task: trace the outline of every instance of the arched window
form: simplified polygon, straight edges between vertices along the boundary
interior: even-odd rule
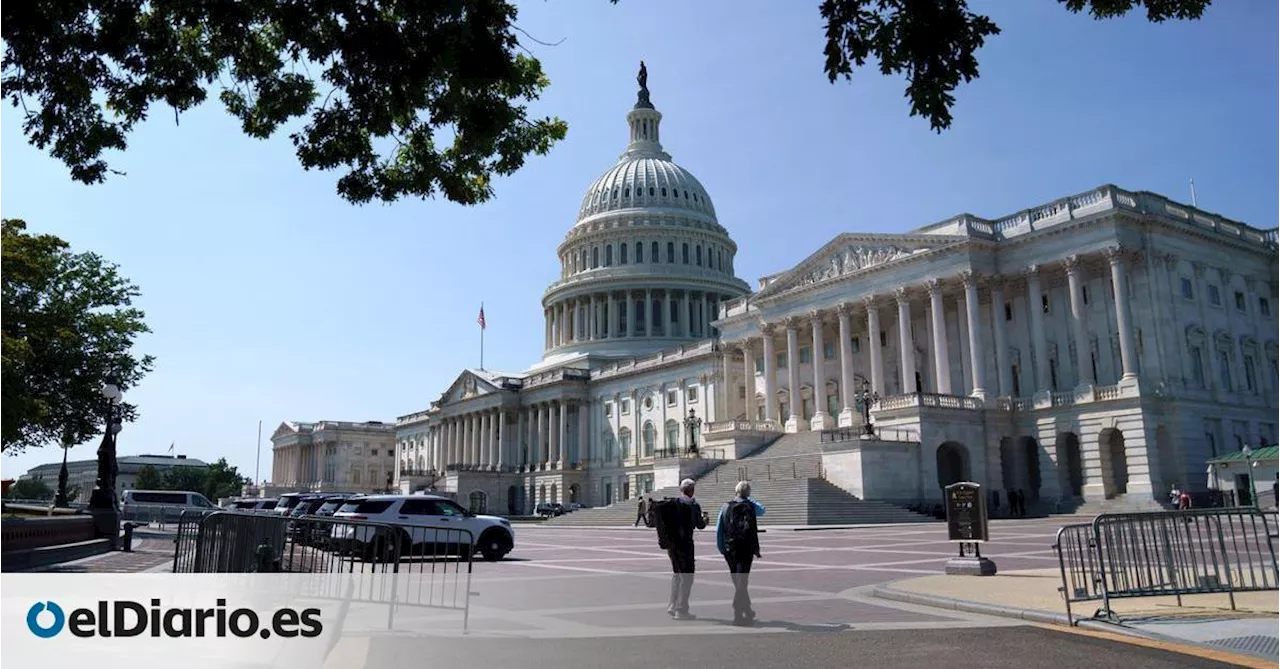
[[[674,242],[668,242],[667,247],[667,262],[671,264],[675,264],[675,247]]]
[[[592,269],[599,267],[600,254],[599,251],[600,251],[599,247],[593,247],[592,254],[592,260],[591,265]]]
[[[619,432],[620,455],[623,460],[628,459],[630,455],[631,443],[631,429],[623,427]]]
[[[635,302],[635,328],[638,333],[644,330],[645,326],[645,317],[644,300]]]
[[[644,253],[643,254],[644,247],[642,242],[635,242],[635,262],[638,264],[643,263]]]
[[[613,247],[611,244],[605,246],[605,267],[610,267],[613,263]]]
[[[702,262],[702,248],[699,244],[695,249],[696,253],[696,265],[700,267],[703,263]]]
[[[588,268],[587,259],[587,252],[585,248],[580,251],[580,258],[579,271],[584,271]]]
[[[652,316],[652,327],[656,330],[662,326],[662,303],[661,299],[654,299],[651,304],[650,312]]]
[[[649,193],[650,198],[651,197],[655,196],[655,191],[654,187],[650,186],[648,189]]]
[[[627,187],[624,190],[624,198],[630,198],[630,189],[631,188]]]
[[[651,262],[656,263],[660,262],[659,257],[659,243],[655,241],[651,243],[650,252]]]
[[[643,457],[652,457],[654,453],[654,446],[656,439],[656,430],[652,422],[646,421],[643,427]]]
[[[724,259],[723,248],[717,250],[717,269],[720,271],[724,271]]]
[[[682,243],[682,250],[683,264],[688,265],[690,262],[690,249],[688,243]]]
[[[624,243],[620,245],[620,264],[628,264],[628,245]]]
[[[665,426],[666,438],[666,443],[663,449],[669,453],[678,453],[680,448],[680,423],[673,419],[667,421]]]
[[[667,190],[665,187],[661,188],[661,196],[663,197],[667,197]]]

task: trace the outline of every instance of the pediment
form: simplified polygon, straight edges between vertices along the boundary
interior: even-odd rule
[[[273,441],[281,438],[298,434],[299,430],[295,424],[285,421],[280,424],[271,435],[271,440]]]
[[[924,239],[900,236],[841,235],[791,270],[777,276],[758,292],[758,297],[776,295],[790,290],[837,279],[870,270],[954,243],[962,238],[934,236]]]
[[[449,388],[442,397],[439,404],[445,406],[497,392],[498,388],[487,380],[468,370],[462,373]]]

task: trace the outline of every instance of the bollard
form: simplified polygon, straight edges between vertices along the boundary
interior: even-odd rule
[[[122,550],[125,552],[132,552],[132,543],[135,524],[131,522],[128,522],[123,525],[124,534]]]

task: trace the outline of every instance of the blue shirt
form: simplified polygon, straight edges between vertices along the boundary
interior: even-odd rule
[[[722,554],[727,554],[727,550],[725,542],[725,532],[728,522],[727,512],[728,514],[729,502],[722,506],[718,515],[716,526],[716,538],[718,551]],[[764,506],[752,498],[746,498],[754,506],[757,518],[765,515],[766,510]],[[735,497],[733,501],[742,501],[742,498]]]

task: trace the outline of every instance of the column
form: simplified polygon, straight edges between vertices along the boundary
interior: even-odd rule
[[[837,421],[840,427],[854,426],[854,409],[853,404],[856,391],[854,387],[853,357],[851,339],[851,316],[853,308],[850,303],[840,303],[837,307],[839,344],[838,348],[841,372],[840,383],[840,397],[841,411]]]
[[[710,323],[712,319],[710,308],[709,294],[704,291],[701,303],[702,305],[702,317],[701,321],[702,335],[705,338],[711,336],[711,330]]]
[[[553,466],[557,469],[563,470],[565,463],[565,452],[568,447],[568,418],[567,405],[562,399],[558,404],[557,408],[558,414],[558,438],[553,441],[553,449],[552,458]]]
[[[789,389],[789,415],[786,420],[786,432],[801,432],[801,425],[802,408],[800,390],[798,342],[798,333],[799,319],[792,317],[785,320],[787,347],[788,377]]]
[[[502,471],[506,464],[507,455],[506,451],[508,438],[506,424],[507,415],[505,411],[499,410],[497,414],[498,419],[497,430],[497,445],[493,455],[492,464],[495,470]]]
[[[725,345],[722,349],[723,381],[722,385],[722,393],[724,397],[725,420],[733,420],[737,417],[734,408],[736,401],[736,385],[731,382],[732,376],[733,345]]]
[[[492,445],[492,428],[493,428],[491,412],[486,411],[477,415],[477,423],[480,428],[478,442],[478,456],[475,463],[481,468],[486,468],[489,463],[489,451]]]
[[[945,318],[945,306],[943,301],[942,284],[939,279],[934,278],[929,280],[926,284],[930,298],[930,311],[932,322],[933,355],[935,370],[935,392],[944,395],[952,395],[951,375],[949,361],[949,351]]]
[[[602,299],[603,317],[603,337],[610,340],[616,336],[615,332],[616,310],[615,303],[616,301],[612,292],[608,292]]]
[[[878,310],[880,304],[874,296],[869,296],[863,299],[867,312],[868,343],[871,383],[873,392],[882,396],[885,395],[884,370],[880,335],[881,329]]]
[[[682,334],[684,338],[691,338],[693,331],[691,326],[690,305],[690,292],[686,289],[681,296],[680,305],[681,303],[679,317],[682,327]]]
[[[1129,293],[1126,277],[1126,250],[1120,247],[1110,247],[1104,251],[1110,266],[1115,296],[1117,329],[1119,333],[1123,374],[1120,381],[1133,381],[1137,380],[1136,353]],[[1228,309],[1233,309],[1235,304],[1228,304]]]
[[[895,292],[898,308],[898,325],[900,344],[902,387],[904,393],[910,394],[920,392],[915,379],[915,364],[913,344],[911,334],[911,324],[910,295],[906,288],[898,288]]]
[[[811,351],[813,400],[815,407],[815,413],[811,423],[811,428],[816,430],[829,429],[834,425],[833,417],[827,412],[825,386],[826,382],[823,368],[825,363],[823,331],[823,322],[821,312],[814,310],[810,315],[812,335],[812,347]]]
[[[744,407],[745,420],[753,421],[757,419],[755,396],[755,378],[756,374],[754,348],[752,340],[748,338],[741,342],[744,360],[744,384],[745,388]]]
[[[644,290],[644,305],[643,309],[645,328],[645,337],[653,337],[653,331],[652,304],[651,290]]]
[[[449,460],[448,465],[457,466],[461,464],[461,437],[460,430],[461,424],[458,417],[453,417],[449,419]]]
[[[1031,353],[1034,361],[1036,384],[1035,392],[1048,392],[1051,387],[1051,382],[1044,327],[1042,300],[1043,294],[1037,265],[1031,265],[1026,269],[1027,293],[1027,299],[1032,330]]]
[[[764,323],[761,328],[762,336],[762,345],[764,360],[764,406],[765,420],[770,421],[780,420],[777,415],[776,394],[776,357],[774,337],[774,328],[772,324]]]
[[[664,292],[663,303],[663,335],[669,338],[673,338],[677,336],[676,324],[671,315],[673,310],[673,291],[669,289],[662,291]]]
[[[522,466],[528,468],[532,468],[537,458],[537,450],[538,418],[535,407],[529,405],[525,412],[526,418],[527,442],[523,448],[521,448],[520,461]]]
[[[474,414],[467,414],[464,419],[465,423],[463,463],[469,468],[476,464],[475,450],[475,442],[478,436],[478,432]]]
[[[578,446],[577,451],[572,459],[573,462],[580,463],[584,461],[584,453],[589,455],[590,451],[589,434],[590,407],[588,402],[584,401],[577,404],[578,438]]]
[[[544,308],[544,350],[550,348],[551,338],[550,314],[548,309]]]
[[[634,338],[636,335],[636,315],[631,291],[624,292],[626,307],[626,318],[628,331],[627,338]]]
[[[542,405],[539,426],[539,440],[538,465],[540,469],[546,469],[549,462],[549,458],[550,436],[553,431],[551,424],[551,403],[547,402]]]
[[[1091,345],[1086,333],[1085,317],[1086,313],[1081,286],[1081,263],[1078,256],[1070,255],[1065,261],[1070,299],[1070,318],[1076,354],[1076,369],[1077,387],[1096,384],[1092,369]]]
[[[978,278],[970,271],[964,271],[961,275],[964,288],[964,298],[966,311],[970,354],[971,370],[973,385],[971,396],[982,399],[986,397],[985,360],[985,352],[981,336],[980,323],[980,309],[978,291]]]
[[[996,350],[997,379],[998,385],[997,396],[1012,396],[1014,389],[1011,366],[1008,357],[1008,347],[1006,335],[1004,309],[1005,302],[1004,287],[1004,278],[996,276],[992,278],[990,291],[991,299],[991,312],[994,343]]]

